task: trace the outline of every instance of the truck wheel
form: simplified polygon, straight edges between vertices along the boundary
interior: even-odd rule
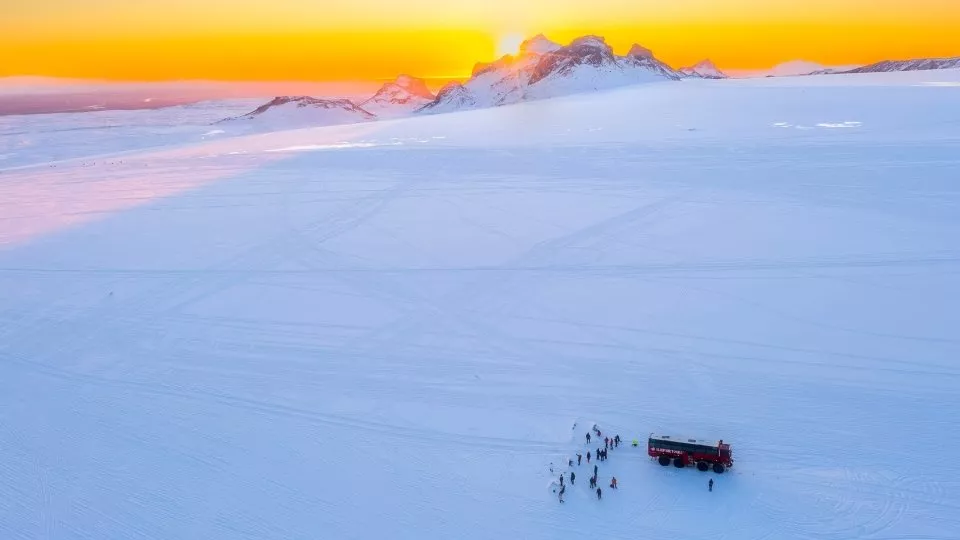
[[[702,472],[704,472],[708,471],[710,467],[708,463],[704,461],[701,461],[697,463],[697,469]]]
[[[659,456],[658,461],[661,466],[668,466],[670,463],[670,458],[666,456]]]
[[[722,474],[725,470],[724,465],[719,463],[715,463],[714,465],[713,463],[713,471],[718,474]]]
[[[677,468],[683,468],[686,466],[684,462],[683,458],[675,458],[673,462],[674,466]]]

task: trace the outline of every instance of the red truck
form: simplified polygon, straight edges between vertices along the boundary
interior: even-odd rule
[[[716,473],[722,473],[733,464],[731,447],[722,440],[715,442],[677,436],[651,434],[648,440],[648,455],[652,458],[656,458],[662,467],[672,464],[679,469],[695,464],[699,471],[707,471],[711,469]]]

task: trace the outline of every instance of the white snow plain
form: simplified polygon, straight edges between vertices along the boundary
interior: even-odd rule
[[[960,348],[960,91],[957,71],[780,79],[668,82],[481,111],[200,141],[193,138],[92,163],[84,154],[122,146],[108,130],[55,139],[60,155],[78,159],[0,169],[0,537],[7,539],[403,539],[580,538],[948,540],[960,535]],[[725,440],[733,445],[736,466],[723,476],[661,467],[647,458],[641,442],[653,430]],[[581,443],[591,422],[642,447],[620,446],[599,469],[603,488],[615,474],[621,487],[599,501],[588,489],[586,463],[560,505],[550,485],[568,457],[594,449]],[[67,130],[90,116],[60,116],[50,130]]]

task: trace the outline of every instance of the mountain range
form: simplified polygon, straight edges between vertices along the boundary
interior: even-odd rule
[[[321,99],[309,97],[278,97],[243,116],[224,120],[230,123],[244,122],[256,128],[299,127],[352,123],[408,116],[414,114],[433,114],[484,108],[614,88],[627,85],[687,79],[724,79],[729,77],[708,59],[691,66],[675,69],[658,59],[649,48],[636,44],[623,56],[618,56],[602,37],[590,35],[581,37],[564,46],[550,40],[541,34],[522,42],[517,55],[506,55],[492,62],[476,64],[469,79],[463,82],[450,82],[434,96],[423,79],[405,75],[385,84],[371,97],[358,103],[344,99]],[[888,61],[853,69],[827,68],[805,61],[788,62],[773,69],[765,76],[819,75],[837,73],[859,73],[960,68],[960,57],[955,58]]]
[[[640,45],[634,45],[626,55],[620,56],[600,36],[583,36],[564,46],[539,35],[522,42],[517,55],[506,55],[492,62],[476,64],[468,81],[449,83],[434,96],[423,80],[405,74],[387,83],[371,97],[358,103],[342,99],[320,99],[303,96],[293,97],[279,97],[243,116],[225,120],[230,123],[244,122],[258,128],[272,128],[278,124],[290,123],[297,128],[303,125],[330,125],[393,118],[417,114],[432,114],[505,105],[520,102],[613,88],[627,85],[663,81],[677,81],[684,78],[719,78],[726,77],[709,61],[702,62],[687,72],[679,72],[655,57],[652,51]]]
[[[870,73],[904,71],[935,70],[944,69],[960,69],[960,57],[952,57],[950,58],[937,58],[919,59],[895,61],[883,61],[846,71],[843,73]]]

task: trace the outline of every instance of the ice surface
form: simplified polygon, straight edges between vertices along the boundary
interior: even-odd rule
[[[665,83],[464,113],[248,136],[179,137],[179,126],[155,127],[158,146],[93,164],[89,156],[127,148],[106,130],[62,137],[87,115],[58,117],[33,135],[55,147],[32,151],[33,159],[75,157],[52,166],[19,157],[0,173],[0,537],[23,539],[138,538],[262,539],[505,538],[955,539],[960,528],[960,466],[949,450],[960,446],[960,337],[960,184],[960,111],[956,72]],[[588,450],[583,437],[592,422],[627,441],[664,431],[730,442],[737,465],[723,476],[660,467],[627,442],[599,464],[603,501],[588,491],[586,462],[560,505],[551,489],[568,458]],[[616,475],[620,490],[605,488]]]
[[[224,133],[211,125],[225,118],[247,113],[263,101],[259,98],[205,102],[162,109],[131,111],[98,111],[79,114],[75,113],[42,114],[23,116],[0,116],[0,169],[43,163],[49,167],[55,162],[82,157],[91,158],[153,147],[188,144],[202,141]]]

